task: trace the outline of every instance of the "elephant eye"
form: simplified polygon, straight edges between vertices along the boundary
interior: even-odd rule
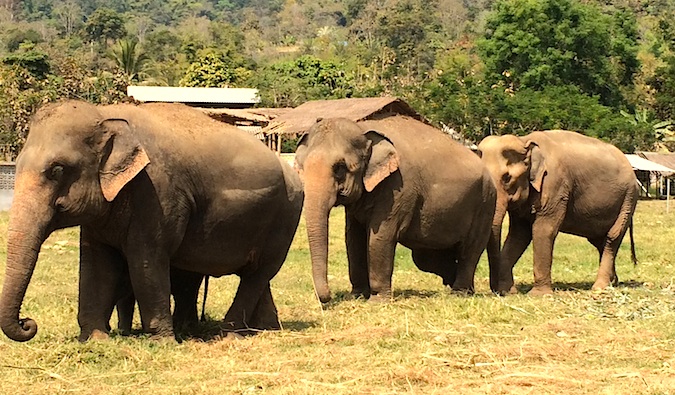
[[[47,170],[46,174],[47,178],[54,181],[58,181],[62,178],[64,171],[64,166],[60,164],[54,164]]]
[[[340,182],[344,181],[346,177],[347,169],[346,163],[342,162],[337,162],[333,167],[333,171],[335,179],[339,182]]]

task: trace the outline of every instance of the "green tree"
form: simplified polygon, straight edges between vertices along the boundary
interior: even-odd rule
[[[108,40],[117,40],[123,38],[126,34],[126,30],[124,26],[124,20],[121,14],[112,9],[103,7],[96,10],[87,20],[84,26],[85,35],[88,40],[98,42],[106,48]]]
[[[311,55],[304,55],[294,60],[277,62],[256,71],[249,82],[260,90],[262,105],[279,107],[296,106],[308,100],[312,100],[348,97],[352,95],[351,76],[335,63],[330,61],[323,61]]]
[[[637,29],[634,15],[626,12],[618,12],[613,15],[604,14],[596,6],[581,3],[575,0],[499,0],[494,6],[494,11],[487,20],[485,37],[477,42],[491,80],[504,82],[515,90],[522,88],[542,89],[549,85],[576,85],[587,95],[598,95],[603,104],[617,106],[623,101],[620,87],[632,84],[632,78],[639,65],[637,58]]]
[[[244,67],[241,61],[237,60],[225,53],[210,50],[204,53],[200,56],[191,64],[183,77],[180,81],[180,86],[201,87],[235,87],[239,86],[251,76],[251,71]]]
[[[142,76],[142,73],[148,60],[147,56],[138,45],[138,41],[134,39],[123,39],[118,42],[116,47],[110,51],[110,55],[111,57],[125,74],[130,82],[138,82]]]

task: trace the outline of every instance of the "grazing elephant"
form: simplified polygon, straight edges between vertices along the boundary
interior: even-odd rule
[[[19,311],[43,241],[53,230],[81,224],[78,321],[81,329],[79,340],[84,341],[91,337],[106,337],[113,308],[120,296],[118,287],[128,275],[139,306],[143,330],[157,336],[173,336],[170,268],[216,276],[235,274],[240,277],[239,287],[225,318],[227,328],[280,328],[269,282],[285,260],[299,220],[303,199],[302,184],[297,174],[256,139],[234,127],[216,121],[197,110],[179,104],[160,104],[95,106],[77,100],[45,106],[34,115],[25,146],[18,158],[14,200],[10,211],[6,274],[0,302],[0,327],[9,338],[19,341],[30,340],[38,328],[32,319],[19,319]]]
[[[324,119],[315,124],[300,141],[296,154],[296,165],[304,178],[306,198],[305,214],[316,294],[322,303],[331,299],[327,280],[328,218],[333,206],[344,205],[346,213],[346,244],[352,295],[369,297],[373,300],[386,300],[390,298],[395,249],[398,242],[411,249],[414,262],[422,270],[440,275],[444,284],[457,291],[473,292],[475,270],[481,254],[487,244],[496,200],[496,190],[488,171],[476,155],[440,131],[417,120],[404,116],[392,116],[387,118],[356,123],[346,119]]]
[[[600,266],[593,289],[601,289],[618,280],[615,270],[615,258],[625,232],[630,225],[632,260],[636,263],[632,233],[632,216],[637,203],[638,188],[632,167],[621,151],[611,145],[574,132],[558,130],[532,133],[522,137],[510,135],[486,137],[477,147],[497,186],[498,200],[489,249],[499,249],[502,222],[508,210],[509,216],[509,230],[501,252],[499,270],[491,273],[491,287],[500,294],[516,293],[512,271],[513,267],[529,244],[533,242],[534,262],[534,286],[529,294],[546,294],[552,292],[551,268],[554,242],[559,231],[587,238],[600,254]]]

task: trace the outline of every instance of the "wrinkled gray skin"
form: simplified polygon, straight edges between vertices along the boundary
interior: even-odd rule
[[[392,295],[392,278],[395,248],[398,242],[411,249],[415,264],[422,270],[440,275],[444,284],[458,291],[473,292],[476,266],[488,240],[495,206],[496,190],[487,170],[476,155],[435,128],[405,116],[393,116],[383,119],[355,123],[346,119],[325,119],[315,124],[301,140],[297,150],[296,161],[305,183],[305,214],[312,264],[315,290],[320,301],[325,303],[331,298],[327,280],[328,220],[331,208],[343,204],[346,212],[346,245],[353,296],[363,295],[373,300],[389,300]]]
[[[615,269],[615,258],[625,233],[630,225],[632,260],[636,263],[632,234],[632,219],[638,196],[638,188],[632,167],[623,154],[614,146],[574,132],[564,131],[532,132],[523,138],[510,135],[486,137],[478,146],[479,153],[494,179],[498,192],[497,209],[489,248],[499,249],[502,223],[507,211],[509,215],[509,230],[501,252],[500,270],[491,273],[491,285],[495,291],[503,294],[516,292],[512,271],[513,267],[529,244],[533,243],[534,263],[534,286],[529,294],[547,294],[552,292],[551,268],[554,242],[559,231],[587,238],[600,254],[600,266],[592,289],[602,289],[618,281]]]
[[[18,159],[14,201],[10,211],[6,273],[0,304],[0,327],[12,340],[27,341],[35,335],[38,327],[32,319],[19,319],[19,311],[43,241],[53,230],[81,224],[78,321],[81,329],[79,340],[107,336],[110,317],[125,275],[129,276],[139,307],[143,330],[159,336],[174,336],[170,306],[170,267],[215,276],[237,274],[242,280],[223,324],[230,329],[247,328],[271,329],[280,327],[269,283],[284,261],[299,220],[303,198],[301,183],[296,173],[255,138],[233,127],[213,120],[199,111],[178,104],[165,104],[94,106],[80,101],[68,101],[42,108],[34,117],[26,144]]]

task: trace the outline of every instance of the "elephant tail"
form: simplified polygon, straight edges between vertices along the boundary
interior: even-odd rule
[[[204,290],[202,307],[201,318],[200,317],[201,322],[205,322],[206,321],[205,312],[206,302],[208,289],[209,279],[210,275],[205,275],[204,282]]]
[[[631,259],[635,267],[638,263],[638,261],[636,257],[634,241],[633,222],[634,222],[632,218],[631,219],[629,225],[629,233],[631,249]]]

